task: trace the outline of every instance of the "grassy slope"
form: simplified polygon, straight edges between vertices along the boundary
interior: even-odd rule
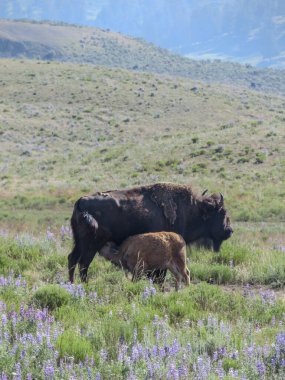
[[[196,80],[241,85],[258,90],[285,95],[285,70],[259,69],[254,67],[218,61],[195,61],[173,54],[166,50],[157,47],[140,39],[136,39],[106,30],[68,25],[4,20],[0,20],[0,57],[24,57],[97,64],[107,66],[125,68],[131,70],[136,70],[189,77]]]
[[[1,184],[1,223],[44,225],[52,223],[59,224],[69,217],[74,199],[82,193],[160,181],[170,181],[193,184],[196,190],[223,191],[234,220],[269,221],[285,220],[284,199],[284,148],[285,144],[284,123],[284,98],[265,95],[237,87],[207,85],[186,79],[135,73],[122,70],[90,66],[30,61],[2,60],[0,72]]]
[[[71,369],[79,372],[73,378],[88,378],[87,368],[77,363],[86,360],[86,355],[95,359],[94,378],[99,371],[102,379],[125,379],[133,370],[138,379],[149,378],[149,361],[156,370],[152,378],[176,378],[168,374],[171,366],[187,365],[185,378],[194,378],[194,367],[201,365],[201,357],[209,358],[211,366],[209,378],[216,379],[218,368],[231,378],[231,368],[251,379],[259,378],[260,361],[265,363],[267,378],[284,379],[284,367],[271,365],[277,334],[284,332],[284,293],[279,298],[264,290],[265,286],[279,287],[285,284],[284,225],[278,221],[284,218],[284,98],[272,97],[235,87],[207,85],[189,80],[87,66],[29,61],[3,60],[0,70],[1,206],[1,227],[39,232],[50,224],[55,235],[48,239],[43,235],[0,236],[0,293],[2,348],[0,355],[0,369],[11,377],[20,365],[23,378],[30,372],[35,378],[46,379],[46,365],[55,367],[55,378],[70,378]],[[149,182],[157,180],[174,181],[193,184],[197,190],[223,191],[230,211],[235,220],[261,220],[273,223],[235,223],[235,235],[223,245],[220,255],[195,249],[189,252],[192,285],[178,293],[173,292],[169,276],[166,285],[169,291],[144,298],[145,289],[151,287],[147,281],[131,283],[121,271],[99,257],[94,259],[90,268],[90,281],[84,291],[77,285],[73,290],[76,294],[72,297],[53,285],[66,281],[66,257],[71,245],[71,240],[62,242],[57,226],[67,221],[70,216],[74,199],[82,193]],[[38,343],[23,344],[20,338],[27,333],[37,336],[36,323],[31,316],[9,321],[11,339],[6,339],[5,314],[11,319],[15,312],[32,304],[41,307],[53,304],[57,305],[51,314],[60,325],[59,337],[51,340],[57,349]],[[147,350],[146,360],[123,362],[118,358],[123,341],[130,356],[135,352],[133,338],[137,333],[137,341]],[[57,352],[68,365],[64,376],[59,373]],[[153,352],[157,347],[171,353],[161,360]],[[27,283],[26,287],[17,285],[19,273]],[[219,286],[206,284],[202,281],[216,282]],[[91,292],[96,292],[97,298],[87,296]],[[240,287],[250,282],[254,287]],[[192,351],[186,351],[190,342]],[[40,333],[45,328],[40,324]]]

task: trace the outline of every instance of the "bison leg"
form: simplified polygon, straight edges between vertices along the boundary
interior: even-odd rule
[[[69,254],[68,259],[68,264],[69,280],[72,284],[74,281],[74,275],[76,264],[77,264],[80,257],[80,252],[77,246],[75,245],[71,253]]]
[[[175,278],[176,282],[175,287],[178,291],[181,285],[181,281],[184,280],[187,286],[188,285],[190,284],[190,272],[186,266],[185,259],[180,258],[182,257],[177,256],[175,261],[170,265],[169,270],[171,271]]]
[[[84,250],[84,255],[81,256],[79,260],[79,266],[80,278],[82,282],[87,282],[87,275],[89,267],[98,249],[97,249],[94,247],[89,247],[89,249],[88,250]]]
[[[152,283],[158,284],[161,288],[163,284],[164,283],[167,271],[167,269],[157,269],[147,273],[148,278],[149,278],[154,282]]]
[[[186,269],[183,273],[183,277],[186,285],[190,285],[190,272],[188,268],[186,266]]]
[[[175,290],[178,291],[181,287],[182,277],[180,273],[178,274],[177,272],[175,275],[176,282],[175,283]]]

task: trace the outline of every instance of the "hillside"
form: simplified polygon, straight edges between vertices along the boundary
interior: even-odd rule
[[[167,380],[212,379],[284,379],[285,371],[284,327],[285,319],[285,202],[285,97],[271,95],[238,86],[207,83],[187,78],[90,65],[48,61],[2,58],[0,68],[0,303],[1,318],[0,329],[1,343],[0,366],[2,379],[60,380],[65,379]],[[84,194],[107,189],[123,188],[157,181],[169,181],[192,184],[195,191],[223,192],[234,230],[233,236],[223,244],[219,254],[193,245],[187,249],[187,262],[191,275],[191,284],[175,292],[173,279],[168,273],[163,289],[144,278],[134,283],[122,270],[96,254],[88,273],[88,284],[79,283],[77,267],[75,285],[67,281],[67,256],[72,248],[72,235],[69,222],[75,199]]]
[[[258,69],[249,65],[246,66],[234,63],[226,63],[219,60],[212,61],[196,61],[173,54],[166,50],[157,47],[140,39],[132,38],[107,30],[58,24],[0,20],[0,58],[30,58],[48,60],[55,60],[85,64],[85,63],[124,68],[129,70],[151,72],[174,76],[188,77],[194,80],[200,80],[212,83],[221,83],[247,87],[256,90],[278,94],[285,95],[285,70]]]
[[[284,191],[285,186],[285,136],[284,132],[285,114],[285,98],[271,96],[238,87],[206,84],[188,79],[91,66],[51,62],[2,59],[0,75],[1,199],[1,225],[24,229],[32,225],[41,228],[50,224],[59,225],[70,217],[73,201],[82,193],[117,188],[158,181],[170,181],[193,184],[196,190],[223,191],[231,214],[235,221],[279,221],[285,219]]]
[[[221,0],[217,1],[199,0],[182,0],[178,1],[160,0],[86,0],[82,1],[68,0],[9,0],[0,7],[0,18],[19,19],[51,20],[83,25],[94,26],[121,32],[125,34],[142,38],[155,44],[180,54],[206,58],[220,58],[224,60],[233,60],[237,62],[251,63],[260,67],[274,67],[285,68],[284,48],[285,44],[285,10],[284,1],[280,0],[238,0]]]

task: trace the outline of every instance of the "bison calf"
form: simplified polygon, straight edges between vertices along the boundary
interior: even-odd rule
[[[186,265],[186,245],[184,239],[178,234],[171,232],[158,232],[156,233],[148,233],[135,235],[128,238],[118,247],[115,243],[109,242],[99,251],[100,255],[111,261],[114,265],[119,265],[131,272],[133,276],[133,280],[140,277],[145,274],[151,277],[154,272],[158,270],[163,271],[170,270],[175,277],[176,281],[176,290],[178,290],[183,279],[188,286],[190,282],[190,273]]]

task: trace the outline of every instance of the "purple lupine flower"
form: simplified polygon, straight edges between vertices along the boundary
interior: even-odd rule
[[[168,371],[166,377],[167,379],[171,379],[178,380],[179,378],[179,373],[177,367],[176,369],[176,365],[175,362],[171,362],[168,367]]]
[[[183,378],[187,379],[188,377],[189,371],[186,365],[180,365],[178,368],[178,378],[181,379],[179,378]]]
[[[216,372],[217,374],[219,379],[223,379],[225,375],[225,372],[223,368],[223,364],[222,360],[219,360],[218,363],[218,367],[217,365]]]
[[[60,230],[61,236],[62,241],[64,241],[68,239],[71,239],[72,237],[72,232],[69,226],[66,226],[62,225]]]
[[[259,360],[256,364],[256,368],[259,375],[260,376],[262,376],[262,378],[265,374],[266,370],[265,363],[264,365],[263,361]]]
[[[159,356],[162,360],[166,355],[166,352],[164,347],[161,347],[159,350]]]
[[[170,355],[174,356],[178,353],[180,349],[180,345],[177,340],[178,339],[174,339],[173,343],[170,347]]]
[[[268,304],[272,305],[276,304],[276,296],[274,292],[269,290],[259,290],[259,294],[262,302],[264,304]]]
[[[238,379],[239,375],[238,370],[234,370],[233,368],[230,368],[228,374],[233,378],[234,378]]]
[[[2,314],[1,321],[2,319],[2,326],[5,327],[6,326],[8,321],[7,316],[6,314]]]
[[[239,358],[239,354],[238,350],[234,350],[236,351],[232,352],[231,357],[233,359],[238,359]]]
[[[152,349],[152,356],[156,357],[158,353],[158,348],[155,344]]]
[[[221,357],[225,357],[227,353],[226,348],[227,347],[220,347],[218,350],[219,356]]]
[[[123,362],[125,361],[125,356],[126,358],[128,346],[124,343],[120,345],[118,351],[118,361],[122,363]]]
[[[140,354],[139,347],[135,344],[132,348],[131,358],[133,362],[135,362],[139,360],[140,356]]]
[[[51,232],[50,227],[48,227],[46,233],[46,239],[49,241],[54,241],[56,240],[55,237],[54,233]]]
[[[150,290],[147,286],[144,290],[143,295],[142,293],[142,298],[145,299],[147,299],[151,294]]]
[[[285,347],[285,333],[284,331],[279,333],[278,333],[276,337],[276,344],[284,349]]]
[[[21,380],[21,365],[18,361],[18,364],[17,362],[15,366],[16,372],[16,377],[14,377],[18,380]]]
[[[88,378],[92,379],[92,372],[90,367],[88,365],[87,368],[87,372]]]
[[[89,296],[88,297],[90,301],[97,301],[97,293],[95,292],[89,292]]]
[[[197,322],[197,326],[200,328],[204,327],[204,323],[203,320],[198,320]]]
[[[156,293],[156,288],[154,287],[152,282],[151,281],[150,292],[153,297]]]

